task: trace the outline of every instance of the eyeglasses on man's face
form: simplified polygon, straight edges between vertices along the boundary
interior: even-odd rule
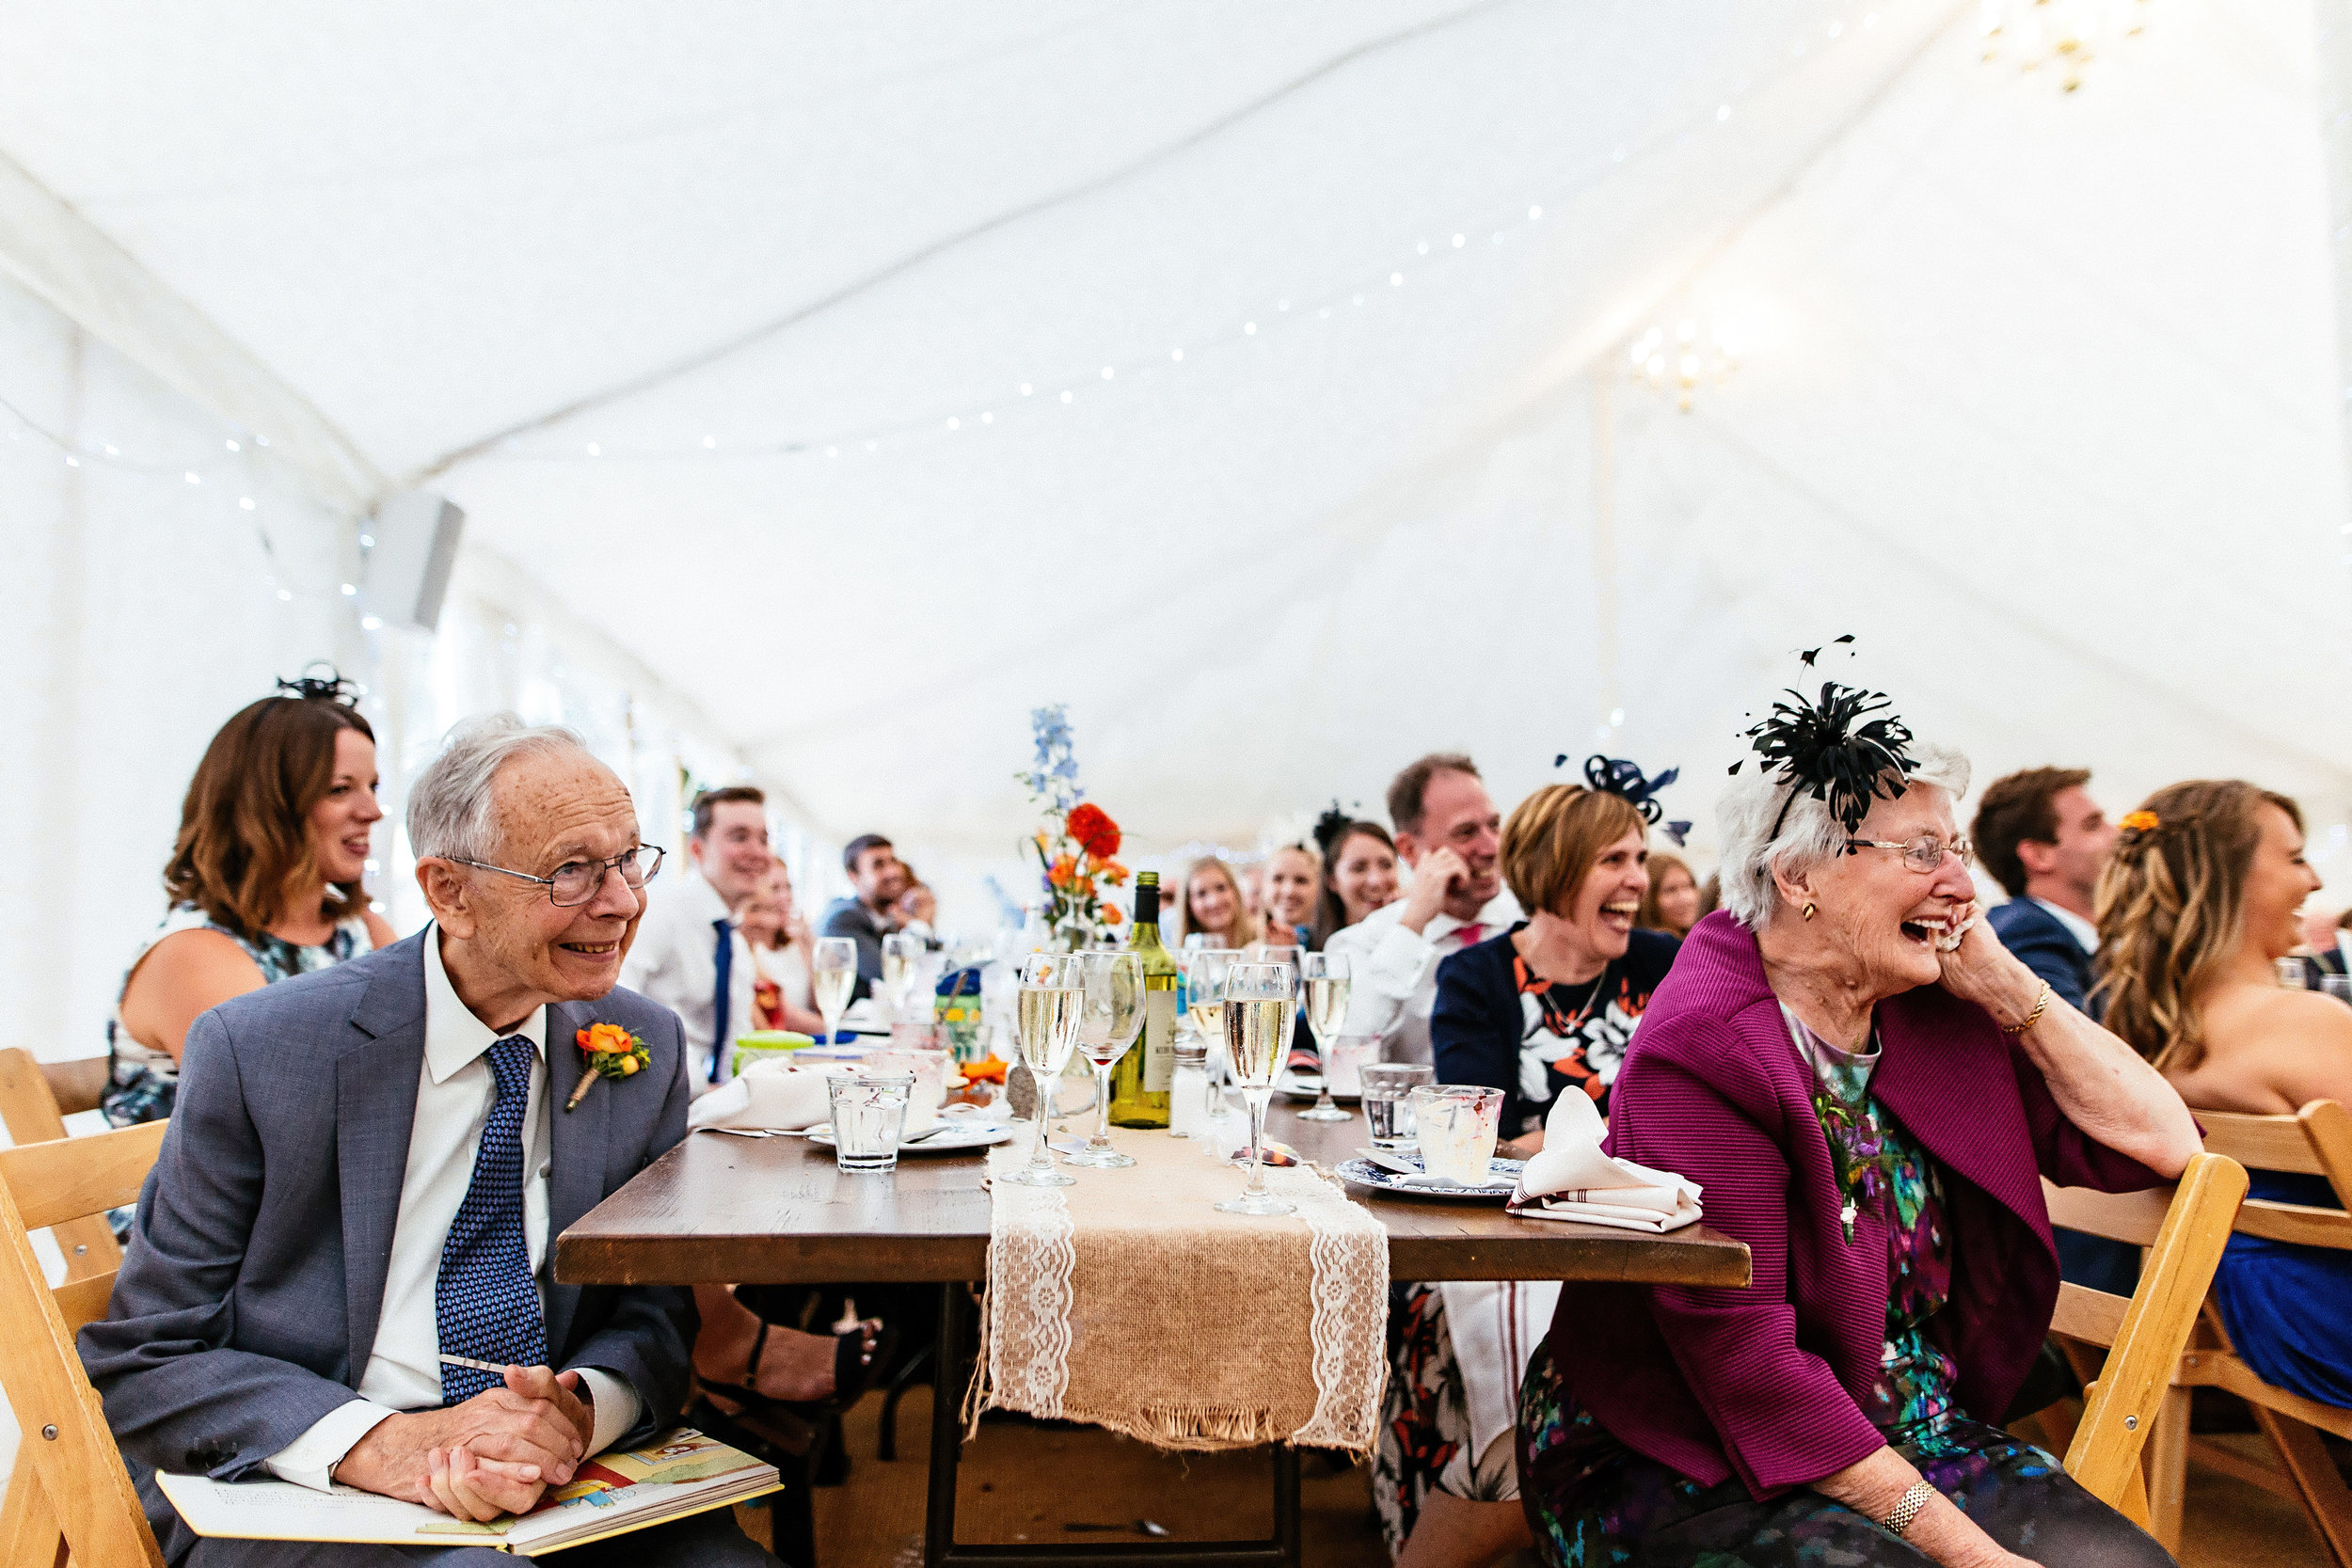
[[[1947,841],[1928,832],[1907,841],[1884,841],[1851,837],[1847,840],[1848,852],[1862,847],[1899,851],[1909,868],[1922,874],[1932,874],[1940,869],[1947,855],[1956,857],[1964,864],[1973,849],[1965,836]]]
[[[555,907],[574,907],[591,902],[601,887],[608,871],[617,872],[626,885],[633,890],[640,889],[657,874],[665,853],[663,847],[645,845],[609,859],[564,863],[551,875],[543,877],[491,864],[451,857],[453,863],[546,885]]]

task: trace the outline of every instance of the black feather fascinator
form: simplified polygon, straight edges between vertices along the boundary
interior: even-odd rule
[[[1337,840],[1344,833],[1356,818],[1334,799],[1331,805],[1317,817],[1312,830],[1312,838],[1320,851],[1327,861]]]
[[[1823,801],[1849,834],[1857,832],[1874,799],[1895,800],[1904,793],[1907,778],[1919,765],[1906,751],[1914,736],[1900,719],[1887,712],[1892,701],[1885,694],[1824,681],[1817,702],[1791,689],[1767,718],[1743,733],[1768,768],[1794,785],[1777,818],[1771,838],[1777,838],[1791,803],[1801,794]]]
[[[305,701],[324,701],[349,706],[356,705],[361,692],[357,684],[340,675],[333,666],[323,661],[316,661],[305,667],[301,675],[293,680],[278,678],[276,683],[278,693]],[[324,670],[324,676],[312,673]]]
[[[1596,754],[1585,759],[1583,772],[1586,786],[1593,791],[1619,796],[1633,804],[1648,825],[1657,826],[1677,846],[1682,846],[1692,822],[1683,819],[1662,821],[1663,809],[1656,794],[1677,781],[1679,768],[1669,768],[1654,778],[1645,777],[1638,765],[1629,759],[1613,759]],[[1555,757],[1555,768],[1565,766],[1569,758],[1566,752]]]

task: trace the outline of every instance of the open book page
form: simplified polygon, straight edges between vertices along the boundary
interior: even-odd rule
[[[481,1544],[523,1554],[542,1552],[675,1518],[773,1490],[780,1481],[774,1467],[691,1429],[682,1428],[634,1450],[610,1450],[583,1464],[568,1485],[548,1493],[531,1514],[480,1523],[453,1519],[432,1509],[338,1485],[326,1494],[281,1481],[218,1482],[202,1476],[157,1474],[158,1483],[193,1531],[202,1536],[405,1544]]]

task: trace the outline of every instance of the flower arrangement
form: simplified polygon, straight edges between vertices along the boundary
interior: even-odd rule
[[[1106,934],[1124,921],[1124,912],[1104,896],[1109,889],[1124,885],[1130,872],[1115,859],[1123,836],[1118,825],[1103,808],[1087,800],[1079,784],[1073,738],[1062,705],[1033,709],[1031,719],[1035,747],[1034,768],[1017,775],[1046,817],[1046,826],[1031,841],[1040,863],[1047,926],[1075,950]]]
[[[596,1022],[576,1032],[576,1043],[583,1054],[585,1069],[564,1108],[568,1112],[576,1108],[598,1077],[620,1079],[634,1075],[649,1064],[649,1051],[641,1037],[612,1022]]]

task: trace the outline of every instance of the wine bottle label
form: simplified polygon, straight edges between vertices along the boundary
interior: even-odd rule
[[[1166,1093],[1171,1088],[1174,1070],[1173,1040],[1176,1022],[1177,995],[1174,988],[1147,990],[1142,1069],[1142,1089],[1150,1093]]]

